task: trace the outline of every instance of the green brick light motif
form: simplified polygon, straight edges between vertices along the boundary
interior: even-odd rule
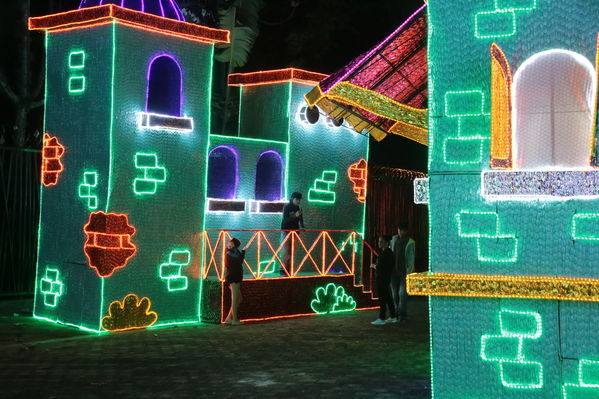
[[[578,379],[577,383],[565,383],[562,387],[562,391],[563,399],[595,399],[599,398],[599,361],[594,361],[586,359],[580,359],[578,366]]]
[[[462,210],[456,216],[458,231],[458,235],[462,238],[475,239],[477,250],[477,257],[480,262],[489,262],[512,263],[516,262],[518,258],[518,251],[519,241],[515,234],[502,232],[499,216],[496,212],[485,212]]]
[[[188,279],[186,276],[182,276],[182,268],[189,266],[191,259],[191,252],[187,249],[180,249],[176,250],[172,250],[169,254],[167,263],[164,263],[159,266],[159,275],[161,279],[166,280],[167,286],[169,292],[173,291],[186,290],[188,287]]]
[[[73,95],[80,94],[84,92],[86,88],[86,78],[83,74],[85,66],[86,56],[85,52],[81,50],[74,50],[69,53],[68,60],[68,68],[69,72],[68,85],[68,92]]]
[[[483,151],[485,140],[488,140],[488,114],[485,113],[485,93],[480,90],[466,90],[462,91],[449,91],[445,93],[445,101],[444,116],[457,122],[457,135],[452,137],[445,138],[443,145],[443,154],[445,163],[453,165],[466,165],[473,164],[478,165],[482,163],[483,159]]]
[[[323,171],[321,178],[314,181],[313,187],[309,189],[308,196],[308,201],[313,202],[328,204],[334,204],[336,200],[336,194],[333,190],[334,186],[337,181],[337,171]]]
[[[493,0],[494,10],[488,10],[477,12],[474,16],[474,34],[477,39],[494,39],[512,37],[516,35],[517,31],[517,24],[518,16],[524,13],[528,13],[536,8],[537,4],[537,0]]]
[[[44,305],[50,307],[54,307],[57,305],[58,299],[62,294],[63,288],[63,284],[59,278],[59,271],[53,268],[47,267],[45,272],[45,276],[40,280],[40,290],[44,297]]]
[[[158,185],[158,183],[164,183],[166,180],[166,169],[163,167],[158,165],[158,159],[156,153],[135,153],[135,167],[142,170],[143,177],[135,178],[133,185],[133,190],[136,195],[152,195],[156,193]]]
[[[501,309],[499,315],[500,334],[482,334],[481,339],[481,348],[480,355],[483,361],[495,363],[499,368],[500,379],[503,386],[515,389],[539,389],[543,387],[543,367],[541,363],[526,358],[524,354],[524,344],[539,339],[543,334],[541,314],[535,312],[531,312]]]
[[[592,241],[599,241],[599,213],[578,213],[573,216],[571,224],[571,236],[573,240]]]
[[[274,273],[275,269],[279,263],[277,260],[273,259],[269,259],[269,260],[260,261],[258,265],[258,274],[263,273],[265,274]]]
[[[83,181],[78,187],[78,196],[82,199],[86,200],[88,210],[94,210],[98,208],[98,197],[96,194],[92,193],[92,189],[96,188],[98,184],[98,173],[94,171],[89,172],[84,172],[83,177]]]

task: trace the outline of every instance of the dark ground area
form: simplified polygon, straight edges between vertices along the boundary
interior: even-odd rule
[[[332,315],[284,319],[238,326],[205,325],[137,330],[122,333],[96,335],[35,320],[31,317],[32,299],[0,300],[0,382],[2,398],[238,398],[287,397],[335,398],[430,398],[430,384],[428,310],[426,298],[412,297],[410,317],[405,323],[376,326],[369,325],[378,315],[374,310]]]

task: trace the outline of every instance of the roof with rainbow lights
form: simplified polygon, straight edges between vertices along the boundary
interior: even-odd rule
[[[425,3],[390,35],[381,42],[320,82],[314,89],[305,96],[310,107],[316,105],[334,119],[338,120],[343,118],[359,132],[365,130],[374,138],[380,141],[390,133],[401,135],[424,145],[428,144],[427,119],[427,20]]]

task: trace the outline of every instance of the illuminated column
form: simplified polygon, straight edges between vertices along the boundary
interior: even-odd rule
[[[214,43],[228,41],[228,32],[183,22],[179,13],[170,19],[109,4],[30,19],[30,29],[44,31],[46,43],[46,102],[44,128],[48,135],[44,151],[45,168],[41,218],[36,297],[34,311],[36,317],[98,331],[103,329],[120,330],[144,326],[198,321],[200,293],[199,269],[202,255],[199,237],[203,223],[205,160],[209,131],[211,68]],[[121,304],[126,310],[116,312]]]
[[[583,5],[576,1],[508,0],[473,2],[469,0],[428,0],[429,125],[429,157],[430,273],[410,276],[410,293],[430,295],[432,389],[434,398],[591,398],[599,394],[596,376],[599,336],[593,326],[599,322],[599,268],[596,260],[599,255],[597,170],[590,163],[589,149],[596,143],[588,124],[597,117],[592,104],[596,82],[592,65],[596,58],[599,4]],[[575,118],[585,117],[586,124]]]

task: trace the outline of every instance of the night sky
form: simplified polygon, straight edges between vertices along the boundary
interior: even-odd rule
[[[260,14],[260,32],[246,65],[237,71],[242,72],[289,67],[295,67],[330,74],[382,40],[415,11],[424,0],[265,0],[265,5]],[[0,68],[15,89],[18,74],[22,71],[18,62],[23,35],[30,34],[31,44],[30,92],[34,92],[42,76],[43,47],[43,34],[27,31],[24,19],[19,18],[18,5],[22,0],[3,0],[3,11],[1,15],[0,34],[2,38],[3,55],[0,59]],[[370,161],[375,164],[426,171],[426,147],[401,137],[390,135],[380,143],[372,142]],[[80,0],[31,0],[31,16],[37,16],[77,8]],[[9,136],[14,122],[14,109],[4,94],[0,94],[0,135]],[[42,131],[42,107],[30,113],[29,132]],[[199,4],[202,0],[180,0],[180,5]],[[5,140],[4,145],[10,144],[10,140]],[[203,0],[208,4],[215,0]]]

